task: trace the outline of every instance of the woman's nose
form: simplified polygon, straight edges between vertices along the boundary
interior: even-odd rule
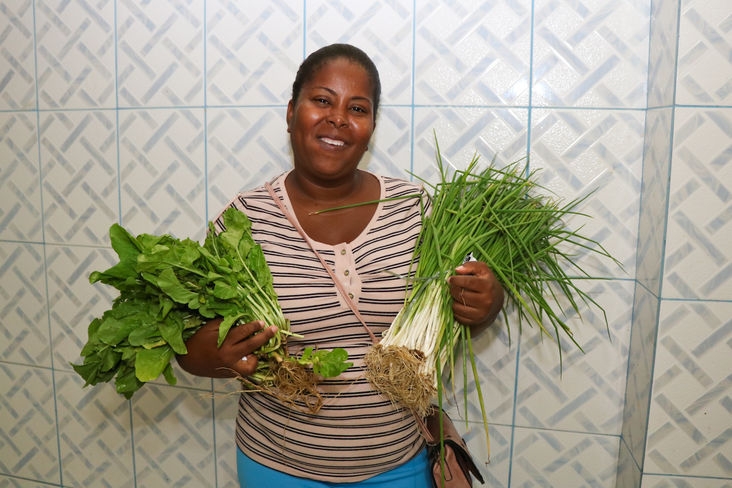
[[[345,109],[335,106],[333,106],[328,115],[328,120],[334,127],[339,128],[348,126],[348,121],[347,117],[345,113]]]

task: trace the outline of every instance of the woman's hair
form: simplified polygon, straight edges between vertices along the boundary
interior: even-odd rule
[[[375,120],[379,105],[381,92],[381,84],[378,70],[373,62],[367,54],[357,47],[347,44],[332,44],[321,48],[313,52],[303,61],[298,70],[292,86],[292,102],[296,102],[301,91],[303,85],[310,80],[321,67],[328,62],[340,58],[344,58],[361,66],[367,72],[373,91],[373,115]]]

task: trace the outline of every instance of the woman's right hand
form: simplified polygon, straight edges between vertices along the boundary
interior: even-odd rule
[[[217,347],[219,326],[222,319],[215,319],[204,324],[186,343],[188,354],[176,356],[178,363],[186,372],[198,376],[218,378],[234,377],[238,375],[244,377],[251,375],[256,371],[257,359],[253,353],[272,338],[278,330],[275,326],[266,327],[262,321],[256,321],[236,326],[230,329],[221,346]]]

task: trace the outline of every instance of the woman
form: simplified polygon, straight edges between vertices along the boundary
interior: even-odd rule
[[[305,337],[288,341],[288,349],[296,354],[308,345],[323,349],[346,348],[354,365],[340,376],[319,385],[325,402],[317,414],[287,405],[268,395],[247,392],[240,396],[236,435],[240,483],[243,488],[281,482],[280,486],[315,487],[336,486],[431,487],[424,441],[413,416],[375,391],[364,377],[363,355],[389,325],[405,300],[405,282],[398,276],[407,274],[421,223],[419,198],[383,200],[423,192],[420,186],[404,180],[376,175],[357,168],[374,131],[381,90],[378,71],[369,57],[354,46],[337,44],[315,51],[302,64],[296,76],[286,116],[293,154],[293,169],[264,186],[238,195],[230,205],[246,213],[252,222],[253,236],[261,245],[273,275],[278,298],[293,331]],[[189,353],[178,358],[182,367],[192,374],[213,377],[253,374],[257,361],[254,351],[270,339],[276,330],[258,321],[232,328],[220,349],[216,347],[218,321],[211,321],[187,342]],[[450,283],[454,301],[453,308],[456,320],[477,330],[491,323],[502,307],[503,291],[486,264],[472,261],[456,269]],[[344,293],[355,302],[370,331],[363,326],[313,251],[317,251],[334,271]],[[320,210],[375,201],[382,202],[316,214]]]

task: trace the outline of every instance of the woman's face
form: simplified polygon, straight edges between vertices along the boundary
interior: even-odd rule
[[[335,180],[353,173],[366,150],[375,125],[373,109],[373,90],[367,73],[360,65],[345,58],[336,58],[322,65],[303,86],[296,101],[289,101],[287,112],[287,123],[293,151],[295,168],[321,180]]]

